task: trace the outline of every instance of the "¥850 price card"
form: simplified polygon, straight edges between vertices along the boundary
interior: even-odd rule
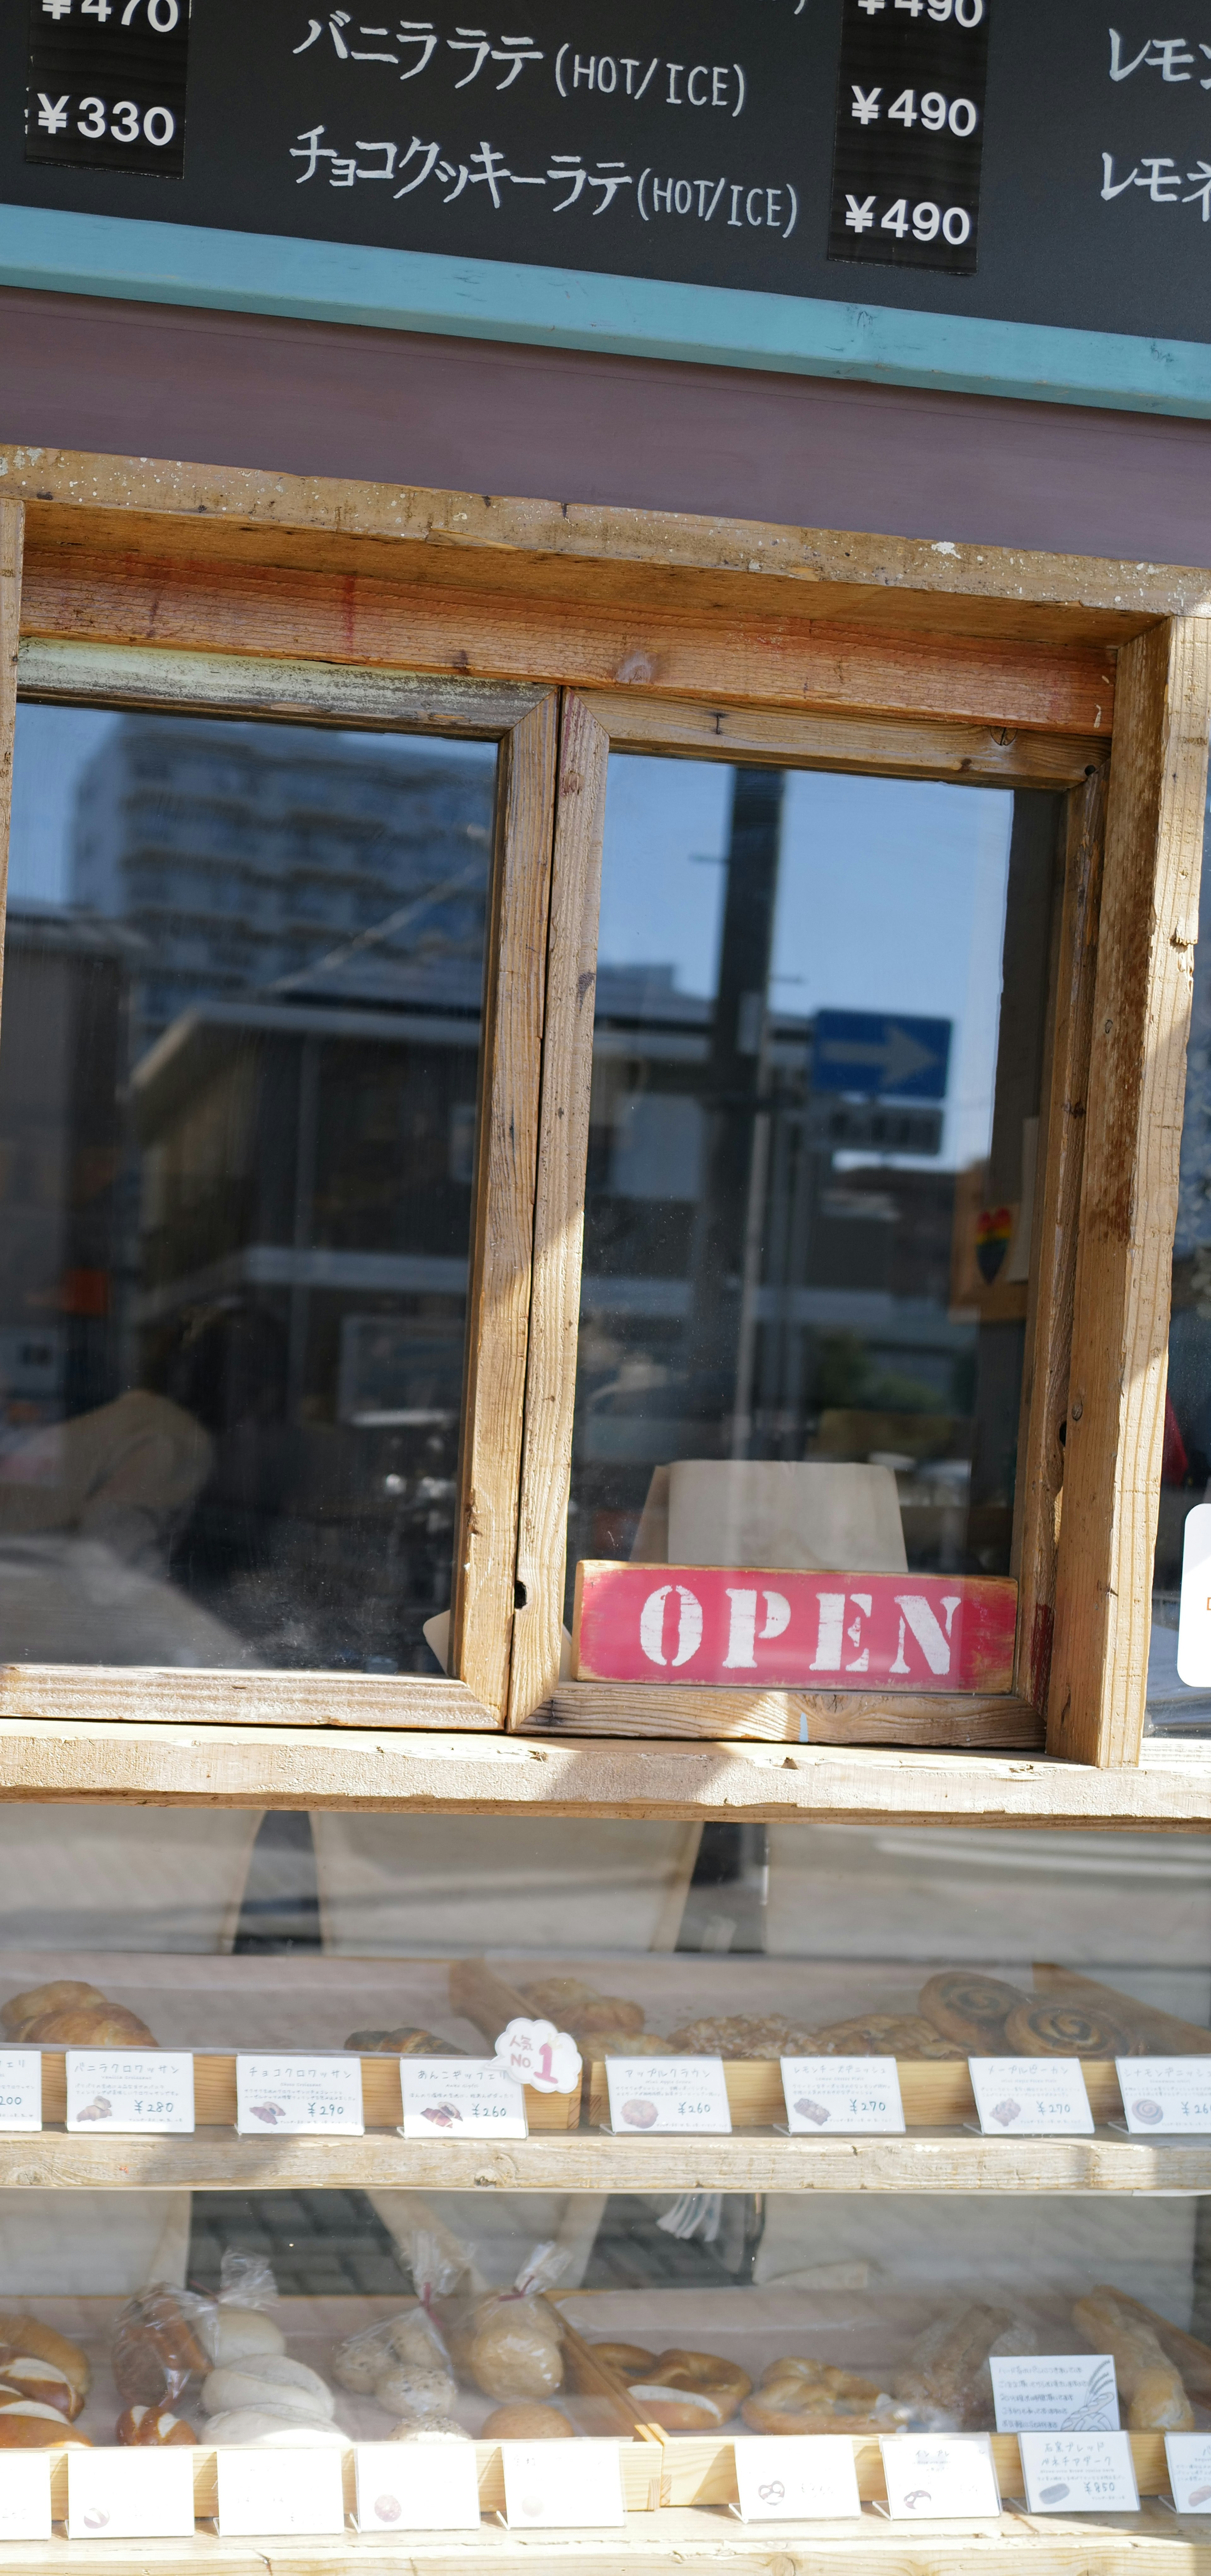
[[[358,2055],[255,2055],[237,2054],[237,2130],[240,2135],[364,2134],[361,2064]]]
[[[612,2130],[617,2133],[638,2135],[676,2131],[731,2135],[731,2117],[722,2061],[718,2058],[679,2057],[669,2060],[612,2058],[605,2060]]]

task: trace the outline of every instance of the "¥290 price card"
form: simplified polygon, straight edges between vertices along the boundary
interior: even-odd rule
[[[236,2058],[237,2094],[237,2132],[244,2135],[364,2134],[361,2062],[357,2055],[240,2054]]]
[[[896,2061],[891,2058],[806,2057],[781,2059],[780,2063],[790,2134],[863,2133],[902,2134],[906,2129]]]
[[[605,2060],[611,2127],[617,2133],[636,2135],[677,2132],[731,2135],[731,2117],[722,2060],[716,2057],[678,2057],[670,2060],[613,2058]]]
[[[88,2049],[66,2050],[66,2126],[69,2133],[89,2134],[101,2130],[124,2134],[153,2133],[193,2133],[195,2122],[193,2055],[188,2052]]]

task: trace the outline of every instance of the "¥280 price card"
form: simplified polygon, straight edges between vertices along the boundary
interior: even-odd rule
[[[66,2126],[69,2133],[88,2134],[103,2130],[124,2134],[150,2133],[189,2134],[195,2130],[194,2057],[188,2052],[88,2049],[66,2050]]]
[[[236,2058],[238,2134],[255,2136],[319,2134],[364,2135],[361,2062],[357,2055],[336,2054],[309,2056],[240,2053]]]

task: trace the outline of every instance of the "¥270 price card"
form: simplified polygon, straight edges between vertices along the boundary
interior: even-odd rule
[[[364,2134],[361,2062],[357,2055],[240,2054],[236,2058],[237,2094],[237,2132],[242,2135]]]
[[[1079,2059],[971,2058],[968,2065],[982,2133],[986,2135],[1092,2135],[1095,2126]]]
[[[865,2133],[899,2134],[906,2130],[896,2062],[891,2058],[783,2058],[780,2063],[790,2134]]]
[[[732,2123],[722,2060],[716,2057],[678,2057],[670,2060],[613,2058],[605,2060],[612,2131],[621,2134],[640,2135],[675,2132],[731,2135]]]
[[[124,2134],[152,2133],[167,2134],[193,2133],[195,2122],[193,2055],[189,2052],[83,2049],[66,2050],[66,2126],[69,2133],[87,2134],[103,2130]]]

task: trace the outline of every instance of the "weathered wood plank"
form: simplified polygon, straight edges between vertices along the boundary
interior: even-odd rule
[[[523,1597],[514,1615],[509,1725],[521,1725],[549,1698],[559,1680],[579,1317],[584,1198],[590,1104],[598,923],[608,737],[573,692],[563,702],[542,1070],[532,1287],[517,1572]]]
[[[1030,1702],[1010,1694],[808,1693],[790,1690],[568,1681],[559,1683],[546,1706],[535,1710],[530,1727],[547,1732],[636,1738],[738,1740],[795,1743],[986,1747],[990,1749],[1042,1749],[1043,1722]]]
[[[199,1807],[345,1808],[387,1811],[636,1816],[698,1822],[708,1818],[766,1820],[797,1816],[837,1822],[1080,1828],[1185,1833],[1211,1831],[1211,1764],[1190,1747],[1146,1749],[1141,1766],[1104,1771],[1081,1765],[985,1752],[705,1743],[542,1742],[520,1735],[452,1736],[337,1730],[0,1719],[0,1795],[9,1799]]]
[[[1119,727],[1111,763],[1077,1263],[1056,1604],[1056,1640],[1048,1707],[1048,1744],[1053,1752],[1100,1765],[1137,1760],[1143,1729],[1165,1386],[1171,1264],[1204,822],[1211,695],[1211,624],[1199,618],[1160,627],[1125,647],[1120,664]]]
[[[1064,1471],[1063,1428],[1067,1415],[1078,1226],[1095,990],[1107,778],[1101,767],[1068,802],[1063,902],[1044,1093],[1046,1151],[1032,1237],[1031,1277],[1021,1404],[1015,1512],[1021,1523],[1015,1556],[1019,1578],[1018,1688],[1039,1711],[1046,1709],[1054,1628],[1060,1496]]]
[[[450,1643],[450,1668],[503,1722],[508,1700],[511,1631],[515,1600],[518,1502],[533,1245],[533,1211],[538,1132],[538,1072],[544,1009],[559,702],[549,694],[503,739],[499,758],[492,896],[486,933],[485,999],[480,1056],[476,1174],[468,1294],[466,1357]]]
[[[511,729],[546,694],[542,684],[488,682],[286,658],[171,650],[154,645],[113,645],[26,636],[18,654],[18,686],[23,695],[69,703],[104,698],[108,703],[173,712],[205,706],[239,715],[490,737]]]
[[[671,752],[690,757],[726,757],[752,763],[786,763],[843,771],[950,779],[960,783],[1070,789],[1106,758],[1107,743],[1097,735],[1070,737],[998,727],[916,722],[889,717],[872,720],[773,708],[714,706],[708,702],[650,697],[633,690],[595,689],[584,692],[584,703],[610,734],[612,748]]]
[[[880,713],[1108,739],[1113,716],[1114,664],[1100,646],[909,633],[789,613],[783,599],[759,603],[746,593],[722,617],[718,601],[698,604],[674,591],[661,600],[595,599],[592,583],[551,596],[532,595],[520,581],[484,588],[254,563],[31,547],[25,571],[22,632],[31,637],[303,659],[589,688],[598,687],[876,716]]]
[[[546,565],[612,563],[631,582],[641,570],[666,581],[692,572],[741,583],[799,588],[808,614],[858,614],[892,626],[910,617],[957,631],[1075,636],[1097,642],[1133,634],[1160,617],[1198,614],[1207,607],[1206,569],[807,528],[733,518],[467,493],[0,444],[0,471],[12,496],[27,501],[35,542],[88,542],[115,512],[130,526],[144,517],[163,546],[175,528],[188,546],[205,542],[232,560],[277,550],[281,560],[325,565],[360,554],[380,559],[427,552],[477,565],[499,558],[502,578],[519,577],[528,557]]]
[[[0,1667],[0,1719],[140,1719],[158,1724],[204,1724],[334,1728],[465,1729],[479,1733],[497,1723],[492,1710],[462,1682],[437,1676],[386,1677],[332,1673],[14,1664]]]

